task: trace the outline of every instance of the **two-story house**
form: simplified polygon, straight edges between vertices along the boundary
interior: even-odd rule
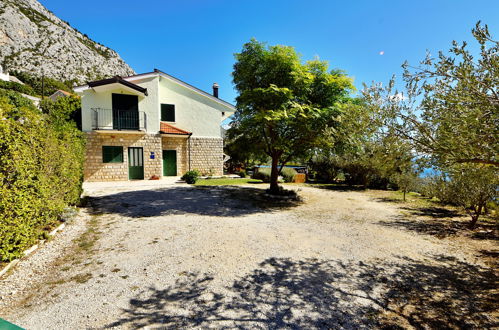
[[[126,77],[116,77],[87,83],[74,89],[82,98],[82,130],[87,134],[87,144],[84,175],[85,181],[106,181],[140,179],[148,179],[155,177],[180,175],[189,170],[199,170],[202,174],[215,175],[223,175],[223,142],[220,123],[235,112],[233,105],[218,98],[218,84],[213,84],[213,94],[208,93],[156,69],[152,72]]]

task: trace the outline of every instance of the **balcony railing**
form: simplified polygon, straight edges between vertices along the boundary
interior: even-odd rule
[[[146,116],[145,112],[138,111],[122,110],[114,109],[92,108],[92,129],[97,130],[146,130]]]

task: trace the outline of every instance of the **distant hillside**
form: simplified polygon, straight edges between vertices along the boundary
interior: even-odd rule
[[[113,75],[129,75],[135,73],[120,57],[116,52],[92,40],[72,27],[66,22],[60,19],[35,0],[0,0],[0,62],[3,66],[5,71],[23,71],[39,76],[44,72],[45,75],[61,81],[72,81],[81,82]]]

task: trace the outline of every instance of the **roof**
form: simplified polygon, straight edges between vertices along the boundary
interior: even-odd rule
[[[211,94],[183,81],[164,72],[160,70],[156,69],[151,73],[155,73],[158,74],[177,83],[194,91],[215,101],[218,103],[221,103],[226,106],[234,110],[235,112],[235,106],[230,103]]]
[[[51,95],[49,96],[53,96],[57,94],[64,94],[65,96],[69,96],[72,94],[68,92],[63,90],[58,90],[56,91]]]
[[[116,83],[121,84],[125,86],[133,89],[137,91],[142,93],[147,96],[147,88],[144,88],[138,85],[132,83],[126,80],[119,76],[114,76],[114,77],[106,79],[90,82],[87,83],[88,87],[92,88]],[[79,87],[83,87],[85,86],[81,86]]]
[[[57,90],[57,92],[63,93],[65,95],[69,96],[72,94],[68,92],[63,90]]]
[[[163,134],[185,135],[191,135],[192,133],[181,129],[174,126],[165,122],[160,122],[160,133]]]
[[[154,71],[140,74],[133,75],[125,77],[121,77],[117,76],[112,78],[89,83],[86,85],[74,87],[75,92],[81,92],[88,88],[92,88],[97,83],[104,84],[102,83],[111,79],[121,78],[121,80],[129,83],[140,88],[143,88],[132,83],[132,81],[143,79],[151,77],[156,77],[160,76],[186,88],[211,100],[223,106],[229,110],[225,111],[231,113],[235,112],[235,106],[230,103],[196,87],[193,86],[183,81],[164,72],[154,68]]]

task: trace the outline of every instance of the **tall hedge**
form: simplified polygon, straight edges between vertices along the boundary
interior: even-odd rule
[[[49,104],[52,108],[44,113],[29,101],[13,91],[0,91],[0,261],[8,261],[20,256],[25,249],[42,237],[48,230],[59,222],[62,213],[67,206],[78,202],[81,192],[83,167],[84,139],[74,123],[67,119],[67,111],[57,111],[68,101],[62,101]]]

